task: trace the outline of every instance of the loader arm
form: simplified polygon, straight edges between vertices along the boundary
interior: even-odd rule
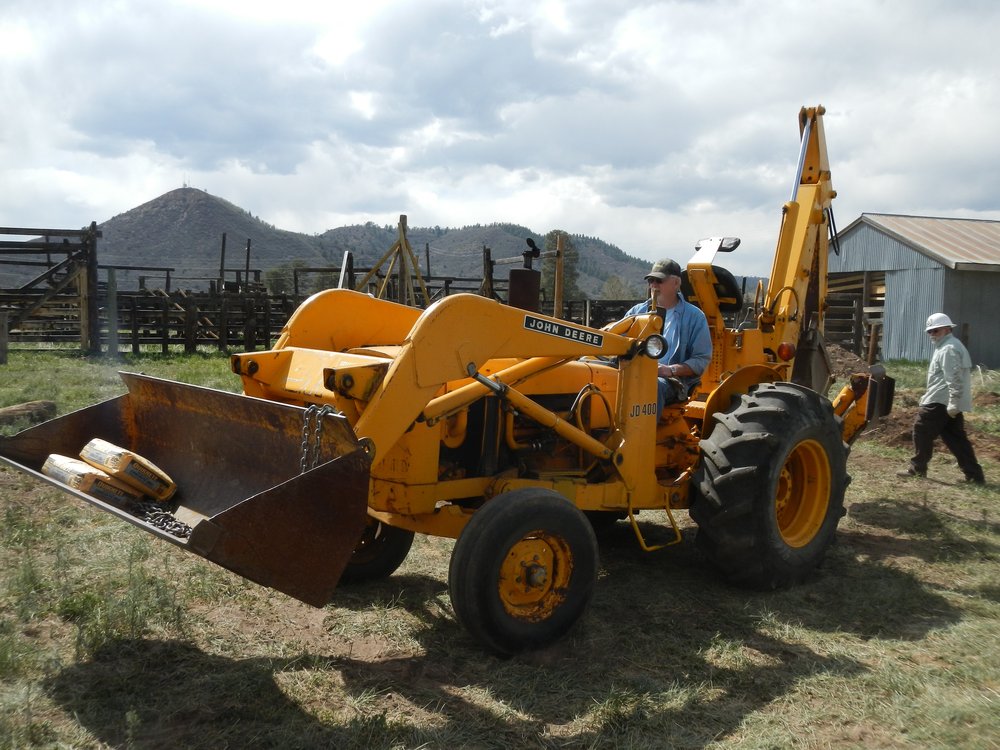
[[[560,320],[504,305],[494,300],[474,295],[454,295],[438,302],[427,309],[412,328],[383,380],[355,426],[358,437],[369,440],[375,456],[390,448],[417,418],[434,395],[447,383],[468,378],[491,359],[514,358],[553,358],[551,365],[585,356],[628,356],[635,347],[635,339],[628,336],[579,327]],[[654,333],[653,323],[648,324],[648,333]]]
[[[568,361],[588,357],[617,357],[630,362],[641,351],[645,341],[661,327],[660,319],[653,315],[639,316],[596,330],[502,304],[498,301],[470,294],[453,295],[435,303],[413,319],[411,327],[403,334],[403,325],[413,313],[410,309],[350,291],[337,290],[316,295],[305,303],[287,325],[275,350],[234,355],[232,369],[243,377],[246,394],[300,404],[329,403],[353,415],[353,430],[375,462],[384,457],[417,421],[435,421],[461,410],[490,391],[479,372],[488,362],[521,361],[519,365],[505,367],[500,376],[505,387]],[[627,384],[618,395],[618,405],[645,402],[654,390],[655,366],[642,385],[639,378],[625,378]],[[351,335],[339,332],[335,343],[331,336],[311,333],[322,320],[343,320]],[[338,344],[355,345],[349,352],[335,350]],[[385,326],[385,314],[396,321],[395,326]]]

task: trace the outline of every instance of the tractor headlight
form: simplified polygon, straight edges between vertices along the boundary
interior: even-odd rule
[[[642,353],[646,356],[658,360],[666,353],[667,345],[664,337],[659,334],[652,334],[642,343]]]

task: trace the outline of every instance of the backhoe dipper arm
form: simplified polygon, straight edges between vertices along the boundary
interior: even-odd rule
[[[761,330],[772,335],[772,346],[784,341],[798,344],[803,333],[811,326],[822,333],[827,289],[827,255],[829,228],[827,213],[836,194],[832,187],[823,122],[824,107],[802,108],[799,115],[801,142],[797,169],[790,200],[783,205],[781,227],[768,287],[759,320]]]

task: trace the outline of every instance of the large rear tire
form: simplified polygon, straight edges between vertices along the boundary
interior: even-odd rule
[[[340,583],[349,585],[384,579],[396,571],[406,558],[413,542],[414,532],[389,525],[369,516],[365,531],[357,545],[347,566],[341,576]]]
[[[714,415],[715,424],[710,436],[701,442],[701,460],[694,484],[695,489],[690,514],[699,526],[696,542],[700,550],[733,582],[768,590],[798,583],[820,564],[844,513],[843,497],[849,480],[846,470],[847,449],[842,440],[840,426],[829,401],[810,389],[784,382],[755,385],[726,412]]]
[[[539,488],[526,488],[505,493],[487,502],[469,521],[456,542],[449,568],[449,592],[458,621],[480,642],[497,653],[507,655],[547,646],[567,633],[587,609],[596,584],[598,561],[597,541],[590,524],[582,512],[558,493]]]

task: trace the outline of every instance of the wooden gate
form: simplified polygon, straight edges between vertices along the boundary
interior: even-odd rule
[[[0,264],[44,268],[31,280],[17,289],[0,292],[0,311],[7,314],[9,335],[37,333],[41,335],[72,335],[79,340],[81,350],[90,353],[100,351],[99,335],[96,244],[101,235],[95,221],[88,228],[77,230],[22,228],[0,228]],[[12,236],[26,236],[34,239],[20,241],[8,239]]]

